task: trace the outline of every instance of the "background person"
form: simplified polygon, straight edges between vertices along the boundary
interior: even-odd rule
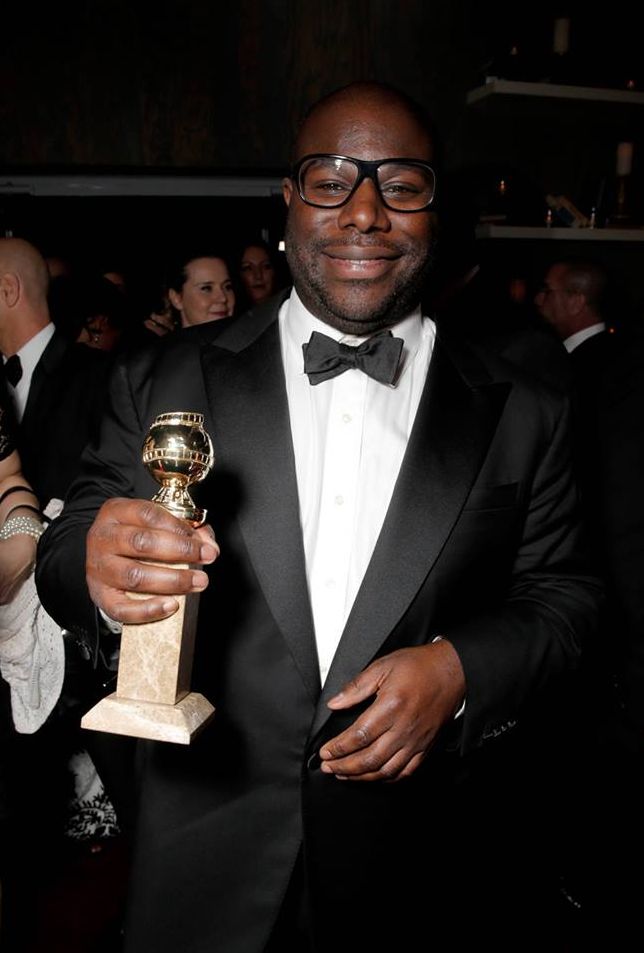
[[[278,256],[264,240],[259,239],[247,243],[243,248],[238,258],[237,269],[241,290],[243,294],[243,304],[239,310],[243,311],[270,298],[289,283],[284,274],[285,268]]]
[[[170,273],[168,281],[168,295],[171,303],[178,313],[183,328],[231,317],[235,309],[235,293],[228,265],[225,259],[217,254],[204,250],[186,255],[177,262]]]

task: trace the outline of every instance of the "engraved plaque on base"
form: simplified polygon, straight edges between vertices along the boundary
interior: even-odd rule
[[[116,692],[103,699],[82,718],[81,727],[149,739],[187,744],[214,716],[214,707],[203,695],[190,691],[199,594],[178,595],[179,610],[170,617],[159,621],[123,626],[121,638]],[[159,414],[150,428],[143,447],[143,463],[162,487],[152,499],[195,527],[203,525],[207,512],[197,507],[189,496],[188,487],[206,477],[213,465],[214,459],[211,441],[203,426],[203,414],[189,412]],[[132,598],[141,598],[145,595],[131,594]],[[177,568],[188,568],[186,564],[179,564]]]

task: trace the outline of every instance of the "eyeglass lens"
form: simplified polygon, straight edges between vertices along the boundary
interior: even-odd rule
[[[336,207],[347,201],[356,185],[362,171],[357,163],[349,159],[329,157],[313,157],[303,164],[299,172],[299,187],[304,200],[314,205],[325,207]],[[377,168],[376,177],[379,192],[385,205],[395,210],[414,211],[423,209],[431,203],[434,191],[434,176],[431,168],[395,161],[381,163]],[[373,178],[373,173],[365,169],[366,176]]]

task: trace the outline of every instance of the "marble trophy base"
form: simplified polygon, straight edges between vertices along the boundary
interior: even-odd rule
[[[214,714],[214,707],[203,695],[190,691],[199,593],[178,597],[179,609],[173,616],[160,621],[124,626],[121,638],[116,692],[103,699],[85,714],[81,721],[81,727],[105,732],[188,745],[198,732],[209,723]]]
[[[189,693],[174,705],[121,698],[116,691],[103,699],[82,718],[81,726],[85,728],[146,739],[173,742],[181,744],[189,744],[200,730],[208,724],[214,714],[215,709],[205,697],[198,693]]]

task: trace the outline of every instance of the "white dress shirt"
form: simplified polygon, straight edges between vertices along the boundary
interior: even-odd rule
[[[344,335],[308,313],[294,290],[279,312],[279,325],[295,460],[308,583],[313,615],[321,678],[324,683],[343,630],[372,555],[385,518],[424,387],[435,338],[435,324],[417,309],[391,329],[395,336],[404,338],[400,373],[395,386],[381,384],[354,367],[332,379],[313,386],[304,372],[302,346],[315,330],[348,344],[360,344],[365,338]]]
[[[22,375],[15,387],[8,383],[9,391],[13,396],[17,421],[21,421],[24,413],[34,370],[55,330],[55,326],[51,321],[35,335],[17,352],[22,366]]]

